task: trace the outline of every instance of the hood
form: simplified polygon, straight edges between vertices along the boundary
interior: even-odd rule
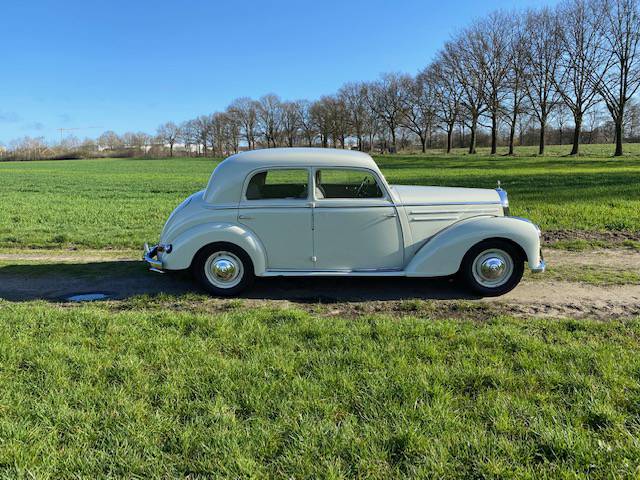
[[[500,197],[497,191],[492,189],[465,188],[457,187],[414,186],[402,185],[391,185],[392,190],[398,198],[401,204],[406,205],[437,204],[500,204]]]

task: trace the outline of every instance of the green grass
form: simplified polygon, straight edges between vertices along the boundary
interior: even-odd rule
[[[216,164],[215,160],[175,158],[162,160],[116,159],[0,163],[0,248],[58,248],[75,245],[81,248],[139,248],[142,242],[156,240],[167,216],[184,197],[205,187],[210,174]],[[532,149],[523,148],[518,157],[489,156],[482,150],[478,156],[467,156],[460,150],[449,156],[434,151],[426,155],[399,155],[376,157],[390,183],[463,186],[494,188],[498,179],[509,192],[513,214],[531,218],[546,230],[574,230],[639,232],[640,228],[640,146],[629,145],[630,155],[620,158],[605,157],[611,146],[585,146],[586,155],[574,158],[560,156],[568,147],[549,147],[550,156],[535,157]]]
[[[499,477],[560,478],[637,477],[640,460],[640,321],[618,322],[493,318],[482,321],[428,318],[407,308],[407,316],[360,316],[348,319],[319,317],[294,309],[245,309],[240,301],[225,312],[205,312],[168,298],[155,308],[148,298],[137,298],[124,303],[60,306],[44,303],[0,303],[0,477],[71,478],[138,477],[285,478],[476,478]]]

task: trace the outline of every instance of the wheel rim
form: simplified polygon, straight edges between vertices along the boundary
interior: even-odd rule
[[[474,278],[480,285],[490,288],[495,288],[504,285],[510,278],[514,270],[514,265],[513,260],[507,252],[499,249],[489,249],[480,253],[475,259],[472,266],[472,270]]]
[[[235,254],[227,251],[220,251],[210,255],[205,263],[205,274],[209,282],[216,287],[226,289],[231,288],[239,284],[243,277],[244,269],[242,262]]]

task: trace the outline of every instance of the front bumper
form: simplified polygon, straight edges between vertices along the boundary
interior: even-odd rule
[[[539,260],[539,264],[535,267],[531,268],[532,273],[540,273],[544,272],[546,268],[546,264],[543,256],[542,251],[540,248]]]
[[[162,261],[157,258],[157,244],[150,248],[146,242],[144,246],[143,260],[149,265],[150,270],[156,272],[160,273],[164,273]]]

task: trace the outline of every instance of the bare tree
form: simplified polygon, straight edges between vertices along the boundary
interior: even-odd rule
[[[192,155],[192,147],[198,145],[198,133],[197,129],[196,120],[190,120],[183,122],[180,126],[180,135],[178,140],[182,142],[188,155]]]
[[[349,121],[352,131],[356,138],[357,144],[357,149],[363,151],[363,140],[366,128],[366,123],[368,119],[369,113],[367,102],[367,86],[363,83],[347,83],[339,90],[338,95],[345,107],[346,111],[349,116]]]
[[[528,12],[525,20],[528,43],[526,69],[527,93],[531,108],[537,119],[540,127],[539,136],[539,154],[544,155],[547,122],[550,114],[558,102],[560,97],[555,87],[561,51],[559,38],[560,28],[556,15],[548,7],[536,12]]]
[[[298,117],[300,124],[300,130],[302,135],[305,139],[308,146],[311,148],[317,135],[312,114],[312,103],[307,100],[299,100],[295,102],[298,112]]]
[[[401,86],[402,75],[396,74],[384,74],[380,80],[372,84],[368,90],[368,102],[371,109],[386,126],[391,137],[391,144],[395,152],[396,149],[396,136],[400,121],[403,115],[403,108],[406,103],[402,97],[404,92]]]
[[[469,32],[468,39],[472,53],[476,57],[478,66],[481,70],[479,73],[483,81],[484,93],[487,108],[487,112],[491,122],[491,154],[497,154],[497,140],[499,125],[499,119],[502,113],[503,104],[507,91],[507,82],[512,63],[510,57],[513,51],[510,47],[509,38],[514,26],[509,16],[499,12],[494,12],[485,19],[477,23],[476,27]]]
[[[329,141],[332,131],[332,122],[331,111],[332,109],[330,97],[326,96],[321,98],[310,106],[310,115],[312,123],[320,138],[321,146],[325,148],[329,147]]]
[[[115,150],[122,147],[124,143],[120,137],[113,131],[106,131],[98,137],[98,143],[100,147],[105,148],[111,150]]]
[[[247,97],[235,99],[228,108],[228,111],[236,118],[240,125],[241,131],[248,149],[254,149],[256,144],[257,126],[257,115],[258,103],[255,101]]]
[[[450,154],[452,146],[452,141],[455,125],[459,118],[460,108],[460,86],[454,74],[447,69],[447,63],[440,57],[422,72],[419,76],[423,76],[428,78],[432,85],[436,108],[435,112],[447,136],[446,145],[446,152]]]
[[[527,37],[521,17],[516,16],[511,23],[512,31],[509,40],[509,67],[506,80],[508,101],[509,109],[506,117],[509,128],[508,155],[514,155],[514,149],[516,129],[518,122],[518,117],[525,111],[525,101],[527,92],[526,88],[525,69],[525,63],[527,60],[527,47],[528,49]]]
[[[273,94],[269,94],[260,98],[257,107],[257,117],[259,125],[268,147],[277,147],[277,143],[281,133],[282,113],[282,103],[277,95]]]
[[[426,152],[427,139],[432,131],[435,117],[436,103],[433,84],[430,78],[424,74],[416,78],[404,77],[401,80],[401,87],[404,91],[401,97],[404,104],[402,110],[403,114],[400,120],[400,125],[408,130],[418,136],[421,144],[421,152]]]
[[[292,147],[295,145],[300,128],[300,119],[298,105],[294,102],[283,102],[281,107],[282,111],[281,119],[282,133],[285,139],[287,146]]]
[[[614,156],[620,156],[623,152],[622,146],[624,130],[625,108],[640,86],[640,17],[637,0],[602,0],[602,14],[604,18],[604,49],[612,54],[613,58],[602,79],[597,85],[599,92],[603,98],[612,118],[615,128],[615,140],[616,144]]]
[[[479,60],[474,51],[474,45],[471,39],[476,34],[471,31],[464,31],[452,41],[446,43],[441,56],[444,65],[447,72],[453,75],[460,87],[460,103],[465,114],[458,117],[464,121],[470,130],[469,149],[470,154],[476,154],[476,147],[478,123],[480,116],[486,112],[487,106],[485,95],[486,91],[485,84],[485,69],[480,67]]]
[[[157,132],[157,136],[160,141],[165,144],[169,144],[170,157],[174,156],[173,155],[173,149],[176,142],[180,134],[180,130],[178,126],[173,122],[168,122],[158,127]]]
[[[579,154],[580,137],[584,115],[593,105],[599,101],[597,86],[601,83],[603,72],[607,70],[609,54],[600,46],[602,29],[602,16],[594,0],[567,0],[560,7],[558,12],[562,22],[559,36],[562,50],[560,57],[558,74],[555,78],[555,85],[564,103],[573,115],[574,129],[571,155]]]

